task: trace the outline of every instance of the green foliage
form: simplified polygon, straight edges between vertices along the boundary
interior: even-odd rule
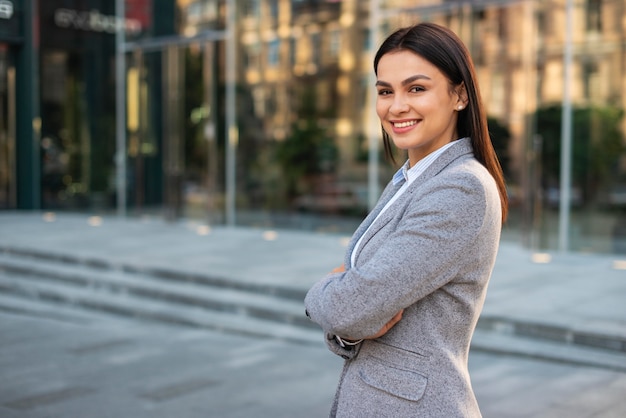
[[[326,129],[321,122],[315,107],[314,95],[308,91],[303,94],[299,115],[299,120],[293,124],[289,136],[277,145],[276,154],[276,159],[282,170],[287,187],[287,193],[291,197],[308,191],[315,176],[324,173],[331,173],[335,172],[338,155],[338,150],[334,141],[328,134]]]
[[[204,124],[208,115],[201,114],[205,109],[205,88],[203,85],[203,69],[202,54],[197,53],[187,49],[185,52],[185,76],[184,95],[185,99],[184,104],[184,153],[187,165],[186,169],[191,172],[196,176],[205,169],[207,150],[207,143],[204,137]]]
[[[498,121],[497,119],[490,117],[488,119],[488,127],[491,140],[503,170],[505,178],[509,178],[510,174],[510,158],[508,149],[511,136],[509,129]]]
[[[623,110],[615,107],[577,107],[573,109],[572,144],[572,176],[573,186],[581,189],[587,202],[595,195],[600,185],[610,185],[617,168],[618,161],[626,149],[624,145],[620,124],[624,115]],[[537,111],[537,131],[542,137],[542,168],[544,185],[557,184],[560,178],[561,160],[561,125],[562,109],[560,105],[555,105],[542,108]]]

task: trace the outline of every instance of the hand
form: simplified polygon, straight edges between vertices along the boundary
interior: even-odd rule
[[[363,339],[375,339],[380,337],[384,335],[396,324],[401,320],[403,313],[404,310],[402,309],[390,320],[375,334],[371,336],[369,336]]]
[[[336,273],[345,272],[345,266],[343,264],[338,267],[334,268],[331,272],[332,273]]]

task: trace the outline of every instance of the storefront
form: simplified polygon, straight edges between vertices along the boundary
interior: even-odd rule
[[[496,147],[507,177],[512,210],[503,237],[518,240],[538,251],[568,248],[575,251],[626,252],[626,176],[624,51],[626,0],[577,2],[574,8],[573,56],[566,64],[565,13],[567,1],[421,1],[396,0],[387,2],[258,0],[124,0],[124,17],[119,17],[112,0],[0,0],[0,209],[62,210],[189,219],[205,222],[350,233],[359,222],[396,169],[381,158],[380,127],[373,112],[373,85],[370,56],[381,37],[393,28],[427,20],[446,25],[459,34],[472,52]],[[563,98],[569,89],[572,109],[571,187],[561,180]],[[566,67],[573,75],[568,86],[563,81]],[[125,34],[121,48],[116,33]]]
[[[41,177],[41,209],[107,210],[115,206],[116,104],[115,97],[116,85],[115,60],[116,45],[115,35],[118,28],[123,28],[127,39],[138,39],[154,31],[151,5],[148,1],[130,2],[125,19],[115,16],[115,2],[98,0],[92,0],[89,5],[77,1],[55,2],[40,1],[38,10],[39,22],[39,85],[41,121],[40,143]]]
[[[169,18],[155,20],[150,0],[128,1],[126,17],[122,20],[115,15],[115,2],[103,0],[54,2],[31,0],[1,0],[0,5],[0,209],[84,210],[88,209],[107,210],[115,207],[116,102],[115,51],[115,35],[118,28],[124,28],[128,42],[161,33],[173,33],[173,5],[159,8],[159,12]],[[145,200],[160,203],[159,193],[141,192]],[[158,146],[149,155],[158,158]],[[146,188],[142,185],[132,184],[134,188]],[[150,166],[150,161],[143,161],[144,167]]]
[[[214,121],[217,115],[208,113],[216,94],[218,41],[223,38],[217,1],[209,2],[124,0],[124,19],[116,15],[116,1],[102,0],[78,1],[0,0],[0,208],[113,212],[121,205],[132,214],[150,213],[179,218],[187,209],[197,212],[198,198],[206,210],[206,187],[216,188],[218,159],[216,132],[225,128]],[[123,93],[119,96],[116,68],[118,46],[123,50]],[[188,28],[214,31],[197,39],[182,33]],[[122,108],[124,143],[119,143],[118,108]],[[124,33],[122,47],[117,44],[116,34],[120,28]],[[208,160],[214,162],[208,170]]]
[[[17,207],[17,195],[16,138],[17,122],[16,99],[17,94],[16,75],[16,64],[17,54],[24,51],[23,22],[24,11],[21,4],[11,1],[0,1],[0,209]],[[21,62],[22,67],[27,63]]]

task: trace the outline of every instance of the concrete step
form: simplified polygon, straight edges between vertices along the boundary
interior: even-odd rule
[[[321,344],[321,329],[304,317],[302,299],[305,291],[233,282],[208,276],[189,276],[181,272],[111,265],[98,260],[77,260],[70,257],[18,253],[3,251],[0,255],[0,309],[68,319],[73,317],[85,320],[84,315],[105,314],[155,321],[167,324],[191,326],[257,336],[279,338],[292,341]],[[497,353],[517,355],[626,371],[626,342],[620,334],[606,335],[583,333],[554,325],[535,324],[512,318],[481,316],[472,343],[472,349]]]
[[[80,288],[63,288],[45,282],[24,281],[23,277],[15,278],[7,277],[5,273],[0,273],[0,291],[5,297],[0,302],[1,309],[34,313],[45,314],[59,306],[66,308],[63,315],[67,317],[68,308],[139,320],[154,321],[170,325],[182,325],[259,337],[268,337],[303,343],[321,343],[321,332],[292,325],[264,320],[248,316],[236,315],[194,307],[182,307],[122,294],[114,296],[105,296]],[[9,305],[5,304],[9,295],[15,298],[25,299],[32,303],[25,306],[14,301]],[[35,301],[39,305],[35,310],[32,305]]]
[[[102,314],[66,305],[61,305],[54,303],[50,304],[28,298],[16,297],[14,295],[1,293],[0,296],[0,312],[36,318],[44,318],[61,322],[73,324],[86,325],[91,324],[95,321],[99,321],[103,319]]]
[[[610,354],[626,356],[626,335],[622,334],[621,330],[617,329],[612,332],[591,330],[589,327],[575,328],[565,324],[561,324],[553,320],[539,323],[536,319],[525,319],[517,317],[491,316],[483,313],[478,322],[477,329],[494,334],[505,335],[549,343],[555,343],[585,349],[599,349]]]
[[[245,291],[258,294],[266,294],[302,302],[307,291],[300,288],[272,284],[256,283],[235,280],[210,274],[200,274],[196,272],[185,271],[184,266],[176,269],[137,264],[113,262],[104,258],[88,258],[60,252],[56,253],[27,248],[9,247],[0,247],[0,256],[5,256],[9,259],[37,262],[47,261],[60,266],[83,266],[91,269],[105,271],[119,271],[147,276],[157,279],[161,279],[169,281],[182,282],[207,285],[216,288],[224,288]]]
[[[268,336],[306,342],[321,341],[320,329],[304,316],[303,304],[287,298],[223,288],[214,288],[208,285],[164,280],[140,274],[90,268],[80,265],[66,264],[44,260],[23,259],[0,254],[0,289],[3,294],[48,305],[59,305],[99,312],[153,320],[173,324],[182,324],[219,330],[235,331],[249,335]]]
[[[626,353],[613,350],[607,350],[560,342],[527,337],[512,334],[480,329],[476,329],[471,344],[471,350],[507,355],[512,355],[563,363],[594,367],[626,372]]]
[[[199,307],[212,310],[230,312],[313,328],[317,328],[305,317],[303,302],[269,293],[259,293],[255,290],[242,289],[213,286],[204,282],[195,282],[151,276],[146,274],[107,269],[103,270],[80,265],[59,263],[53,261],[25,259],[0,254],[0,269],[8,273],[22,276],[26,279],[53,282],[57,284],[89,289],[96,293],[105,294],[128,294],[147,299],[160,300],[173,304]]]

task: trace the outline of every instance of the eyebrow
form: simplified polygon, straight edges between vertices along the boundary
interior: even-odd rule
[[[427,80],[431,80],[431,78],[425,75],[421,74],[417,74],[406,79],[401,82],[402,86],[405,86],[414,82],[414,81],[422,79]],[[391,84],[387,82],[378,80],[375,85],[378,86],[391,87]]]

